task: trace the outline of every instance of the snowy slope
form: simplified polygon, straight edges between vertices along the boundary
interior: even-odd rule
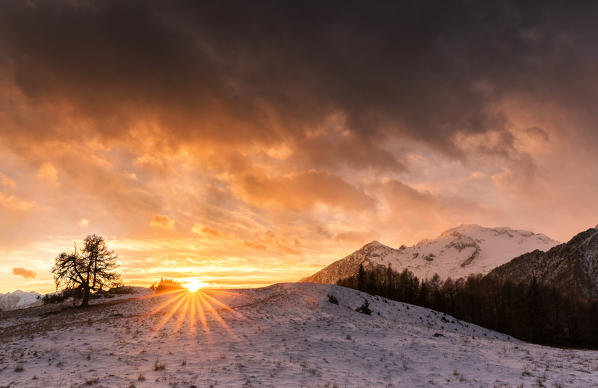
[[[172,295],[104,303],[85,310],[52,311],[48,306],[0,314],[0,381],[3,386],[18,387],[163,387],[167,386],[188,387],[391,387],[464,386],[469,387],[564,386],[589,387],[598,385],[597,352],[556,349],[528,344],[430,310],[363,294],[354,290],[330,285],[298,283],[276,285],[262,289],[210,291],[198,298],[199,302],[189,303]],[[373,315],[364,315],[354,311],[366,298],[370,303]],[[339,305],[328,303],[328,293],[339,299]]]
[[[42,295],[36,292],[27,292],[19,290],[18,290],[4,294],[0,293],[0,311],[5,311],[35,306],[38,306],[42,304],[41,299]]]
[[[370,243],[348,256],[331,264],[315,274],[300,281],[306,282],[325,283],[336,283],[336,281],[356,274],[361,263],[365,268],[377,265],[390,266],[395,270],[408,269],[420,278],[431,278],[436,272],[442,278],[450,277],[454,279],[474,273],[486,274],[495,268],[524,253],[538,249],[546,251],[559,243],[544,235],[505,227],[491,228],[474,225],[462,225],[455,228],[447,230],[435,239],[424,240],[411,247],[392,248],[375,241]]]

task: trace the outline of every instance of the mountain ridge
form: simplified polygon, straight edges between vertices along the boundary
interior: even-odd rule
[[[12,292],[9,292],[4,294],[0,293],[0,311],[5,311],[24,308],[41,305],[42,303],[41,299],[42,295],[34,291],[29,292],[18,289]]]
[[[312,275],[300,280],[301,282],[334,283],[340,279],[355,275],[362,264],[367,268],[380,265],[386,266],[390,265],[394,270],[408,269],[420,278],[430,278],[437,272],[441,278],[458,278],[474,273],[486,274],[495,268],[524,253],[538,249],[548,250],[559,243],[543,234],[506,227],[485,227],[474,224],[463,224],[445,231],[433,239],[425,239],[410,247],[403,245],[399,248],[392,248],[374,240],[347,256],[334,262]]]
[[[567,293],[571,292],[589,298],[598,298],[598,226],[579,233],[567,242],[556,246],[545,252],[535,250],[521,255],[491,271],[488,275],[515,282],[530,282],[534,280],[558,288]]]

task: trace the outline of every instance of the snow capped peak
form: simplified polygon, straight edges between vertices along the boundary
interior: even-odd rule
[[[475,224],[462,224],[458,226],[447,230],[441,233],[439,237],[443,237],[461,235],[466,235],[471,237],[492,234],[506,234],[526,236],[527,237],[535,235],[541,235],[529,231],[523,230],[519,230],[508,227],[486,227]]]
[[[440,234],[440,237],[457,234],[455,233],[464,234],[477,232],[490,228],[486,228],[476,224],[461,224],[461,225],[449,229],[445,231]]]
[[[374,240],[364,245],[361,249],[372,248],[382,247],[386,247],[385,245],[376,240]]]
[[[392,248],[375,241],[366,244],[361,249],[342,259],[337,261],[315,274],[302,280],[320,283],[334,283],[338,280],[355,274],[361,264],[365,267],[382,266],[389,266],[398,271],[408,269],[421,278],[430,278],[437,273],[442,278],[459,278],[474,273],[486,274],[495,268],[524,253],[538,249],[546,251],[559,243],[544,235],[522,230],[518,230],[507,227],[485,227],[474,224],[463,224],[445,231],[435,238],[423,240],[411,247]]]
[[[375,240],[363,246],[360,250],[368,251],[383,250],[390,250],[394,249],[381,243]]]

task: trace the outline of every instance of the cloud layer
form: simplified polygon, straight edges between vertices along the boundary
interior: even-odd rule
[[[593,33],[598,4],[461,2],[442,4],[415,2],[328,2],[306,5],[275,2],[107,1],[51,1],[5,2],[0,17],[0,264],[14,266],[18,257],[26,257],[40,274],[40,282],[51,282],[47,271],[54,256],[91,231],[103,234],[119,248],[125,276],[140,282],[174,272],[190,275],[203,271],[227,284],[244,283],[238,272],[255,273],[251,284],[298,278],[375,238],[392,245],[410,244],[460,223],[498,224],[533,229],[563,240],[584,227],[596,224],[598,203],[592,200],[598,185],[596,85],[598,49]],[[284,276],[272,267],[287,268]]]

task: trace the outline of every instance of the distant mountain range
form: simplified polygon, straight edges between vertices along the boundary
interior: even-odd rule
[[[40,305],[42,304],[42,295],[36,292],[27,292],[19,290],[15,290],[17,291],[6,293],[4,294],[0,293],[0,311],[5,311],[24,308]]]
[[[436,273],[443,279],[450,277],[454,279],[477,273],[486,274],[521,254],[537,250],[548,250],[560,243],[544,235],[522,230],[517,230],[506,227],[489,228],[476,225],[462,225],[446,231],[436,238],[422,241],[411,247],[402,246],[397,249],[392,248],[375,241],[367,244],[357,251],[333,263],[311,276],[304,278],[301,282],[328,283],[335,283],[340,279],[355,275],[362,264],[366,268],[389,265],[396,271],[409,270],[420,278],[430,278]]]
[[[534,278],[539,282],[558,288],[567,293],[568,292],[590,298],[598,298],[598,226],[579,233],[568,242],[557,246],[545,252],[537,250],[521,255],[491,271],[489,275],[516,282],[531,282]]]

